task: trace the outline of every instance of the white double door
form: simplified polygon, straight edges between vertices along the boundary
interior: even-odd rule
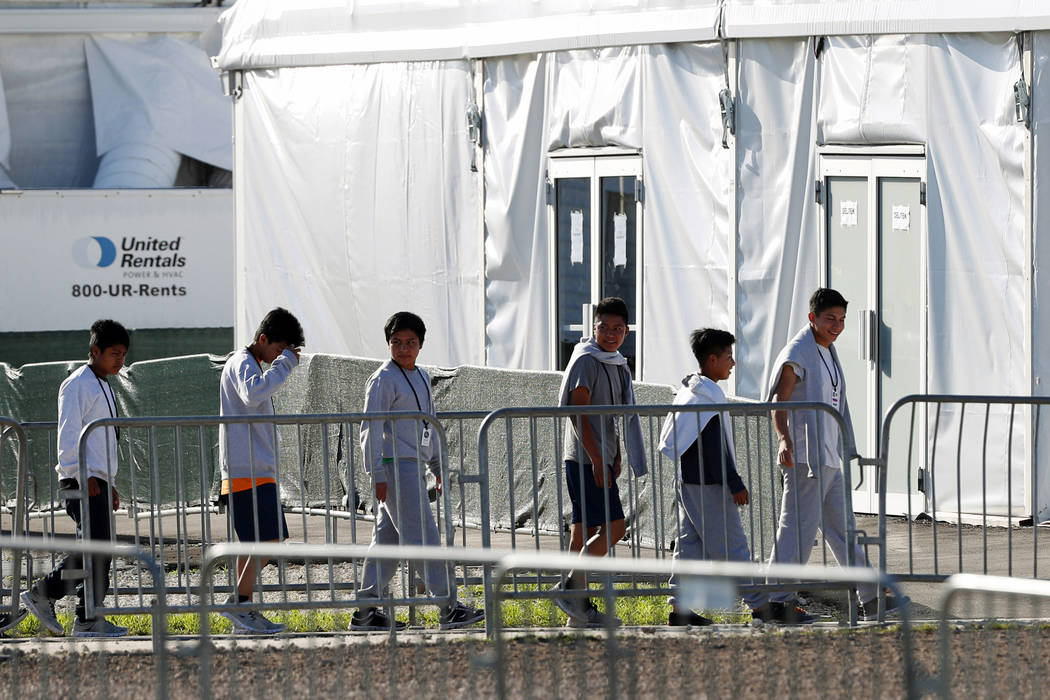
[[[840,291],[849,303],[845,330],[836,345],[844,370],[858,452],[865,457],[876,457],[880,451],[883,416],[901,396],[926,391],[927,324],[926,239],[924,195],[925,159],[921,156],[845,155],[823,154],[820,158],[824,232],[825,284]],[[911,513],[921,512],[925,503],[918,492],[917,471],[906,467],[909,442],[922,454],[926,433],[909,435],[911,427],[906,420],[894,423],[890,437],[891,450],[887,489],[887,513],[907,513],[909,492],[913,493]],[[855,511],[877,513],[879,504],[873,467],[852,470],[854,486],[863,478],[853,497]]]

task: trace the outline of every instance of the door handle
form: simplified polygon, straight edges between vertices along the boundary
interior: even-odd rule
[[[876,354],[875,347],[875,342],[877,335],[877,318],[874,310],[865,309],[861,311],[861,316],[859,346],[859,358],[874,363]]]

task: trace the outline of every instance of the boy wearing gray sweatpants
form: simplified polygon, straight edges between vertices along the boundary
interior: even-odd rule
[[[853,512],[847,512],[842,468],[844,448],[847,460],[855,454],[855,445],[843,371],[833,344],[844,330],[847,302],[837,290],[820,288],[810,298],[809,324],[798,332],[776,359],[770,379],[768,400],[772,402],[802,401],[826,403],[843,417],[847,433],[840,437],[837,423],[829,416],[814,410],[773,411],[774,428],[779,438],[778,461],[784,476],[781,515],[770,562],[805,564],[810,557],[816,532],[820,529],[837,562],[845,567],[849,553],[847,532],[854,524]],[[817,619],[796,604],[795,593],[783,590],[770,596],[784,622],[808,623]],[[857,588],[864,619],[876,617],[878,588],[866,583]],[[867,566],[868,562],[861,547],[853,544],[853,566]],[[895,611],[907,598],[898,601],[888,595],[885,600],[887,614]]]
[[[440,535],[430,506],[422,465],[428,465],[441,487],[438,439],[428,421],[415,419],[365,421],[361,426],[361,440],[366,468],[372,476],[377,506],[375,525],[371,545],[415,545],[440,546]],[[421,318],[409,312],[399,312],[389,318],[383,330],[392,356],[368,379],[364,409],[366,413],[405,411],[435,414],[429,375],[415,364],[427,330]],[[442,630],[467,626],[483,619],[483,612],[454,601],[453,576],[450,568],[438,561],[428,561],[419,566],[429,595],[439,599],[453,599],[452,604],[441,607],[439,622]],[[381,598],[399,564],[391,560],[366,559],[362,581],[358,601]],[[404,628],[404,623],[392,620],[375,606],[363,606],[353,614],[349,629],[362,631]]]
[[[673,560],[702,559],[751,562],[751,553],[738,510],[749,503],[749,493],[736,469],[734,441],[729,416],[711,411],[669,414],[663,426],[659,450],[679,463],[676,490],[679,503],[679,532]],[[732,348],[736,338],[728,331],[706,328],[691,333],[690,344],[700,370],[684,378],[674,400],[675,405],[724,404],[728,400],[717,382],[727,380],[735,364]],[[672,626],[712,624],[711,620],[689,609],[678,596],[679,578],[676,570],[668,581],[673,592],[668,624]],[[766,594],[758,592],[745,595],[744,599],[756,619],[769,619],[771,615]]]

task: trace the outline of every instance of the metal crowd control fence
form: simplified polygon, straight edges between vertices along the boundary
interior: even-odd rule
[[[432,415],[415,412],[248,417],[106,418],[86,425],[80,439],[80,484],[86,483],[85,444],[94,432],[110,427],[121,428],[117,489],[124,509],[116,513],[111,540],[126,539],[148,552],[168,570],[165,586],[170,610],[185,611],[196,609],[191,600],[197,585],[204,550],[216,542],[235,539],[230,521],[236,519],[235,497],[215,508],[215,499],[220,489],[215,443],[209,437],[219,426],[274,425],[296,446],[297,484],[279,467],[275,479],[276,493],[298,493],[298,505],[284,510],[294,515],[290,528],[298,540],[329,543],[370,541],[375,515],[362,512],[344,497],[363,492],[370,495],[374,488],[357,449],[359,428],[364,421],[412,421],[418,428],[421,419],[431,422],[437,447],[436,468],[446,486],[456,474],[448,469],[445,431]],[[262,579],[259,591],[294,590],[306,601],[337,598],[338,592],[358,589],[360,582],[357,569],[337,571],[333,562],[297,570],[293,583],[284,567]],[[124,577],[114,566],[111,583],[116,595],[112,612],[146,612],[127,604],[126,594],[151,593],[150,584],[133,572]],[[450,487],[439,489],[432,479],[428,492],[435,501],[439,538],[451,545],[453,533]],[[308,503],[302,484],[320,480],[325,498],[320,508]],[[397,479],[405,477],[403,471],[392,468],[392,491],[400,495]],[[402,575],[402,589],[407,592],[414,584],[411,570]],[[57,494],[64,498],[85,498],[85,488]],[[421,522],[430,510],[425,498],[417,503]],[[310,438],[318,442],[322,449],[309,452],[303,447]],[[426,477],[417,446],[416,465],[421,480]],[[256,514],[246,526],[258,534],[260,525]],[[254,491],[248,509],[257,510],[258,496]],[[90,511],[83,522],[83,530],[90,533]],[[112,511],[112,493],[108,493],[108,511]],[[399,511],[399,518],[411,513]],[[232,576],[226,590],[232,589]]]
[[[1042,410],[1050,404],[1050,398],[981,396],[919,395],[903,397],[890,408],[883,424],[878,479],[879,505],[879,539],[886,543],[888,518],[904,516],[907,538],[892,548],[906,551],[906,562],[888,562],[885,546],[880,555],[880,567],[908,581],[941,581],[950,574],[964,572],[1038,577],[1050,570],[1050,553],[1039,550],[1040,527],[1017,529],[1020,524],[1032,525],[1038,493],[1046,487],[1040,479],[1038,454],[1046,432],[1040,429],[1050,413]]]
[[[820,562],[827,565],[829,548],[847,566],[865,558],[859,547],[881,542],[857,530],[853,515],[850,458],[841,444],[844,424],[840,415],[821,402],[640,406],[598,406],[551,408],[507,408],[492,412],[481,425],[478,441],[479,469],[482,485],[482,545],[493,546],[492,531],[501,528],[507,532],[497,543],[515,550],[569,550],[570,502],[562,442],[567,430],[582,455],[583,450],[567,420],[607,416],[619,421],[622,436],[629,416],[639,416],[649,474],[636,477],[624,452],[620,479],[628,550],[632,558],[666,558],[676,545],[680,528],[686,528],[684,540],[694,548],[693,556],[726,557],[735,559],[764,560],[776,550],[777,530],[786,505],[791,512],[815,517],[802,525],[802,535],[783,539],[792,551],[777,551],[778,561],[807,560],[818,528],[822,534]],[[657,450],[664,421],[693,424],[690,436],[699,435],[703,418],[714,413],[727,416],[733,425],[736,469],[750,495],[750,504],[738,512],[727,491],[716,487],[714,497],[708,492],[695,498],[690,510],[681,509],[679,465]],[[808,443],[837,442],[842,461],[838,469],[817,469],[801,474],[777,466],[777,439],[769,417],[774,410],[805,418],[810,428],[794,446],[796,463],[806,462]],[[666,582],[624,573],[619,580],[650,594],[667,593]],[[605,522],[614,519],[609,490],[604,490],[597,510]],[[730,460],[723,440],[716,470],[725,482]],[[813,503],[799,501],[799,491],[812,492],[814,486],[822,496]],[[600,443],[610,429],[602,419],[597,430]],[[534,577],[525,583],[538,586],[554,582]],[[785,502],[783,485],[790,478],[793,485]],[[855,622],[855,601],[850,597],[850,618]],[[689,446],[673,444],[675,454],[680,454]],[[840,492],[833,489],[840,473],[842,482]],[[714,518],[708,517],[704,507],[714,509]],[[589,477],[580,469],[580,482]]]
[[[238,636],[220,642],[212,640],[212,614],[233,610],[235,606],[216,600],[213,582],[221,564],[243,557],[259,557],[286,563],[297,561],[353,561],[357,560],[439,562],[449,571],[456,565],[495,565],[506,552],[469,548],[338,545],[229,543],[212,546],[205,554],[199,591],[200,642],[194,653],[199,655],[199,685],[201,698],[268,694],[284,683],[282,695],[305,694],[309,697],[344,697],[358,694],[412,697],[443,695],[449,697],[478,694],[477,677],[466,683],[462,672],[450,680],[453,665],[465,665],[470,677],[479,660],[466,645],[452,645],[447,634],[434,639],[415,633],[419,627],[410,627],[412,634],[399,633],[395,626],[384,632],[374,632],[337,639],[314,636],[280,648],[281,640],[263,642]],[[335,598],[323,601],[290,601],[287,590],[269,593],[257,607],[263,609],[328,610],[383,606],[393,615],[394,606],[448,604],[449,600],[429,597]],[[380,654],[372,641],[378,636],[389,638]],[[484,639],[479,630],[474,630],[479,646]],[[242,669],[249,669],[248,678],[239,676]]]
[[[17,422],[10,418],[0,416],[0,501],[11,514],[11,535],[24,534],[26,505],[24,472],[26,468],[28,439],[25,432]],[[10,588],[3,586],[4,600],[0,601],[0,614],[14,616],[18,613],[20,588],[22,577],[23,551],[15,547],[6,547],[0,544],[0,581],[11,581]],[[4,458],[9,454],[6,443],[12,439],[16,442],[12,451],[15,456],[13,469],[9,459]]]
[[[59,695],[91,695],[98,692],[101,697],[110,697],[127,688],[130,681],[141,694],[151,688],[156,700],[165,700],[169,697],[168,649],[167,645],[168,623],[161,566],[147,552],[135,547],[106,542],[73,541],[21,536],[15,537],[0,537],[0,551],[78,555],[90,560],[94,555],[135,561],[137,570],[145,570],[153,582],[154,595],[148,600],[141,593],[138,608],[151,616],[151,635],[150,654],[139,654],[139,671],[145,674],[132,680],[121,676],[122,664],[111,670],[108,661],[115,656],[126,657],[125,650],[106,644],[92,644],[80,639],[68,638],[51,640],[45,644],[29,640],[6,639],[0,669],[0,689],[6,689],[4,696],[14,698],[50,698]],[[79,669],[79,655],[87,655],[87,669]],[[19,645],[33,645],[39,648],[24,651]],[[52,693],[60,685],[62,690]]]
[[[1046,680],[1050,671],[1050,633],[1045,622],[1050,616],[1050,581],[956,573],[948,578],[941,587],[939,627],[939,674],[924,685],[922,690],[935,692],[945,699],[956,697],[976,698],[1019,697],[1040,697],[1046,692]],[[971,618],[974,610],[965,610],[968,604],[978,610],[981,622],[952,621],[956,610]]]
[[[504,628],[501,614],[493,618],[494,659],[498,698],[574,694],[578,697],[841,697],[896,696],[917,697],[908,605],[901,607],[899,627],[888,633],[873,627],[843,630],[836,625],[800,633],[799,628],[780,628],[782,633],[772,637],[759,630],[724,636],[715,628],[716,643],[705,644],[702,630],[666,629],[663,635],[614,624],[613,615],[606,615],[604,628],[583,631],[571,642],[548,638],[548,655],[535,641],[535,632],[515,633]],[[746,582],[764,577],[805,582],[808,587],[849,589],[867,584],[902,595],[894,580],[871,568],[775,564],[767,566],[739,562],[683,561],[581,557],[563,554],[511,553],[498,561],[488,593],[497,612],[516,589],[520,572],[533,579],[539,572],[585,571],[591,581],[601,582],[590,592],[603,602],[606,613],[620,609],[623,596],[637,593],[613,583],[624,572],[640,579],[666,579],[675,570],[681,577],[681,592],[698,608],[732,608]],[[551,599],[561,593],[539,588],[517,595]],[[510,646],[514,640],[525,641],[526,650]],[[761,662],[751,661],[757,651]]]

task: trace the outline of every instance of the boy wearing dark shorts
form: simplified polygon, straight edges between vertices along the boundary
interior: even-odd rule
[[[221,498],[227,506],[229,521],[240,542],[279,542],[289,536],[277,487],[278,433],[274,423],[260,423],[220,425]],[[302,327],[294,315],[282,308],[275,308],[263,319],[250,346],[235,352],[227,359],[220,380],[220,416],[273,416],[275,412],[272,398],[299,362],[300,348],[304,342]],[[240,634],[274,634],[283,630],[285,626],[271,621],[249,606],[257,573],[266,565],[267,561],[244,557],[237,560],[237,593],[228,601],[239,604],[239,610],[221,613],[234,624],[234,632]],[[263,371],[263,362],[270,366]]]
[[[66,511],[76,524],[78,536],[91,540],[110,542],[112,535],[112,512],[119,508],[120,498],[113,483],[117,470],[117,445],[120,429],[110,426],[91,432],[84,447],[87,476],[86,488],[81,491],[78,448],[82,429],[94,420],[117,417],[115,396],[108,380],[109,376],[118,374],[123,365],[130,342],[128,331],[114,320],[98,320],[91,327],[89,362],[70,375],[61,385],[58,396],[58,463],[55,468],[58,475],[60,492],[81,493],[66,500]],[[78,570],[84,566],[81,555],[71,554],[21,596],[21,600],[46,628],[60,636],[64,631],[55,614],[54,601],[76,592],[78,597],[72,635],[78,637],[117,637],[126,635],[128,630],[101,617],[87,618],[85,605],[86,581],[79,578],[68,578],[63,575],[67,570]],[[94,606],[101,606],[108,590],[112,558],[104,555],[91,556]],[[81,508],[85,503],[89,512],[88,527],[84,529]]]
[[[564,435],[563,455],[568,492],[572,507],[572,526],[569,551],[604,557],[626,533],[625,518],[617,484],[622,464],[618,417],[611,415],[571,417]],[[594,312],[593,337],[582,339],[575,347],[565,371],[560,391],[560,406],[617,405],[635,404],[632,377],[625,357],[619,352],[628,331],[628,308],[622,299],[611,297],[600,301]],[[569,626],[601,626],[621,623],[616,619],[609,619],[596,608],[590,599],[559,597],[553,600],[569,617]],[[639,477],[647,471],[641,431],[637,416],[627,418],[626,437],[630,464]],[[565,582],[556,586],[567,590],[587,588],[584,572],[570,572]]]

